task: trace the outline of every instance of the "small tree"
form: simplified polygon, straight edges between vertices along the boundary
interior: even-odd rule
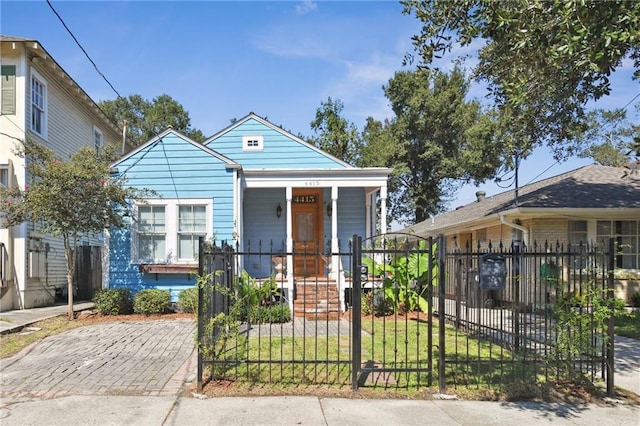
[[[124,186],[124,180],[110,175],[110,163],[116,159],[116,146],[107,146],[100,154],[89,148],[82,148],[67,161],[63,161],[47,148],[35,142],[29,140],[14,152],[25,160],[28,185],[23,189],[17,186],[0,190],[0,212],[5,214],[5,226],[13,226],[28,221],[37,225],[40,232],[48,233],[63,238],[68,289],[68,318],[73,320],[73,281],[78,241],[81,236],[99,233],[108,227],[124,227],[124,218],[130,211],[127,206],[128,200],[140,198],[148,192]]]

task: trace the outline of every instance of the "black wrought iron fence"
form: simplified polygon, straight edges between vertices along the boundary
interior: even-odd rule
[[[286,251],[272,245],[240,248],[223,245],[216,249],[203,245],[200,252],[199,351],[199,386],[207,378],[281,384],[319,384],[358,387],[412,388],[438,386],[441,391],[460,386],[491,387],[516,382],[539,383],[562,377],[612,380],[612,324],[609,320],[613,301],[613,247],[544,245],[528,247],[516,245],[445,250],[444,241],[387,234],[384,238],[363,241],[355,235],[343,251],[329,252],[320,248]]]
[[[345,276],[342,264],[351,257],[349,252],[328,253],[319,247],[311,250],[285,252],[282,246],[273,244],[239,247],[222,244],[220,249],[207,251],[205,246],[201,252],[199,327],[199,385],[202,385],[204,368],[207,368],[205,379],[239,380],[260,383],[345,385],[350,383],[351,341],[351,324],[346,306],[351,297],[351,280]],[[329,261],[337,265],[335,274],[330,273]],[[294,268],[287,268],[297,261],[298,273],[294,278]]]
[[[529,382],[533,379],[544,382],[564,377],[572,378],[587,377],[594,381],[601,379],[612,380],[613,353],[611,349],[613,334],[611,326],[614,306],[613,285],[613,271],[614,247],[612,241],[607,244],[582,244],[575,246],[544,243],[525,247],[518,244],[490,246],[486,248],[457,247],[447,253],[445,261],[445,284],[441,289],[443,294],[434,305],[436,312],[452,324],[455,352],[445,355],[447,382],[455,385],[500,384],[509,381]],[[470,342],[483,341],[474,352],[469,350]]]

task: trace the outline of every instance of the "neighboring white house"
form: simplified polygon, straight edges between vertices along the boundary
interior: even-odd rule
[[[52,150],[64,160],[84,146],[100,148],[105,142],[117,142],[120,138],[120,131],[104,114],[96,104],[47,52],[38,41],[2,35],[0,39],[1,90],[0,141],[0,186],[18,185],[23,189],[30,179],[26,174],[24,160],[13,153],[16,146],[26,139],[33,139]],[[47,235],[39,235],[31,222],[8,228],[0,227],[0,311],[50,305],[55,301],[55,288],[66,287],[66,281],[62,241]],[[99,239],[87,237],[81,242],[86,245],[103,245]]]

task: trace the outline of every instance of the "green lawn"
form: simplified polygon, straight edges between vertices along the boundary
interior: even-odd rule
[[[350,336],[330,337],[323,336],[291,337],[275,337],[263,336],[259,339],[240,334],[226,338],[224,345],[217,346],[218,361],[213,367],[213,377],[245,381],[283,385],[292,384],[324,384],[345,386],[351,384],[350,351]],[[367,371],[361,376],[361,386],[406,388],[437,386],[438,326],[433,325],[432,371],[428,369],[428,329],[425,321],[385,321],[377,319],[363,323],[362,350],[362,363]],[[501,383],[528,380],[540,374],[536,365],[519,361],[511,352],[496,344],[467,337],[447,325],[445,332],[447,358],[445,372],[449,384],[479,387],[490,387]]]
[[[640,313],[636,312],[635,313],[629,312],[620,312],[615,315],[614,329],[616,335],[623,336],[636,339],[640,339]]]

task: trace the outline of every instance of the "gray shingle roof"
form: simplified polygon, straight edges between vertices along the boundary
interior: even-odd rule
[[[586,209],[607,208],[640,208],[640,177],[636,175],[623,178],[624,171],[620,168],[595,165],[589,165],[543,180],[519,188],[518,205],[515,205],[515,190],[510,190],[463,206],[429,220],[411,226],[406,231],[424,235],[428,232],[432,234],[435,230],[484,218],[517,207],[522,209],[531,208],[559,209],[564,208]]]

